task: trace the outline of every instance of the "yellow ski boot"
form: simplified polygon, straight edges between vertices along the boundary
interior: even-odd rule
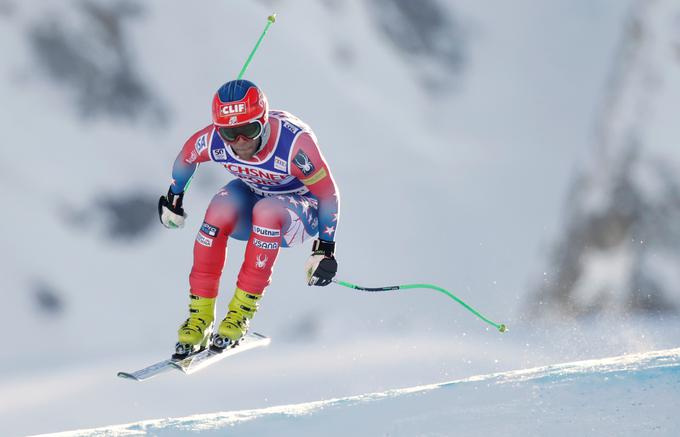
[[[233,297],[228,306],[228,312],[226,316],[219,325],[217,333],[213,335],[212,344],[213,348],[219,350],[231,347],[236,346],[241,338],[245,335],[248,329],[250,321],[259,307],[259,300],[261,296],[244,291],[237,287]]]
[[[215,316],[215,298],[206,298],[190,294],[189,317],[180,327],[178,331],[178,340],[173,358],[183,358],[190,354],[206,348],[212,332]]]

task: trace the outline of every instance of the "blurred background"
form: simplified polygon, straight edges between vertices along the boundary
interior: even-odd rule
[[[2,201],[0,284],[4,345],[0,352],[0,435],[14,435],[65,430],[162,417],[271,406],[450,380],[485,373],[678,346],[680,339],[680,122],[680,4],[670,0],[626,0],[477,2],[460,0],[180,1],[142,0],[0,0],[0,174]],[[429,290],[366,294],[335,286],[307,288],[303,268],[310,247],[283,250],[252,329],[273,337],[272,346],[234,357],[193,376],[164,375],[143,384],[117,379],[116,371],[138,369],[171,353],[179,324],[185,319],[193,242],[210,199],[231,178],[221,167],[207,162],[200,167],[184,202],[190,218],[185,229],[169,231],[158,222],[155,202],[169,187],[172,163],[187,137],[210,122],[210,98],[222,83],[236,77],[272,11],[279,14],[245,76],[263,88],[273,108],[291,111],[313,127],[339,186],[343,203],[337,239],[338,278],[366,286],[427,282],[445,287],[492,319],[510,328],[503,336],[442,295]],[[218,317],[223,317],[242,259],[244,244],[230,239]]]

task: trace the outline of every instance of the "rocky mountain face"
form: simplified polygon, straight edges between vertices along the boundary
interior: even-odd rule
[[[130,22],[143,18],[145,8],[141,3],[125,0],[110,2],[85,0],[69,8],[63,8],[57,13],[52,13],[46,7],[44,15],[34,20],[28,35],[36,66],[56,85],[68,91],[83,118],[105,116],[132,122],[142,116],[158,124],[164,123],[168,116],[165,107],[149,85],[150,78],[145,78],[138,70],[129,29]]]
[[[535,314],[587,315],[611,312],[616,314],[677,312],[680,307],[680,159],[680,131],[673,105],[680,97],[680,7],[670,1],[639,1],[631,10],[610,80],[610,87],[597,126],[594,145],[587,163],[575,179],[565,209],[565,228],[552,253],[551,263],[530,302]]]
[[[465,64],[465,49],[466,41],[464,27],[444,5],[436,0],[424,0],[416,2],[405,0],[375,0],[366,4],[377,27],[394,49],[400,51],[416,76],[432,96],[442,92],[450,91]]]

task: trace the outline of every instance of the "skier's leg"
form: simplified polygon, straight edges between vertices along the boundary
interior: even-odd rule
[[[254,294],[261,295],[270,282],[273,269],[280,247],[288,247],[302,243],[317,233],[318,220],[317,215],[317,200],[311,197],[296,195],[280,195],[259,200],[254,206],[252,217],[252,231],[246,248],[244,261],[239,272],[237,286],[242,289]]]
[[[287,247],[304,241],[308,237],[315,234],[317,223],[316,199],[297,195],[285,195],[260,199],[253,208],[252,217],[252,229],[245,253],[245,258],[238,276],[237,287],[226,317],[219,326],[218,335],[235,342],[247,332],[249,322],[258,308],[260,299],[265,289],[270,283],[274,265],[281,247]]]
[[[274,264],[280,249],[282,238],[282,228],[287,225],[290,219],[286,205],[286,196],[280,196],[260,199],[253,208],[252,219],[252,228],[249,240],[246,247],[244,260],[238,276],[237,287],[252,294],[261,295],[269,284]]]
[[[211,332],[215,316],[215,303],[220,278],[225,261],[227,240],[230,235],[243,238],[249,232],[251,211],[254,200],[252,193],[240,180],[234,180],[215,195],[206,212],[205,219],[198,233],[194,246],[194,261],[190,277],[190,316],[179,328],[176,352],[180,356],[191,352],[200,346],[205,346]]]
[[[238,239],[247,238],[251,224],[251,213],[255,198],[253,194],[241,180],[234,180],[217,193],[213,198],[206,212],[204,221],[198,233],[194,246],[194,261],[189,279],[192,294],[200,297],[213,298],[217,296],[219,283],[226,257],[228,237],[231,235]]]

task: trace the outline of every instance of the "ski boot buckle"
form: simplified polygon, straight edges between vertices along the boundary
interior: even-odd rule
[[[238,346],[240,340],[234,341],[226,337],[221,336],[218,334],[214,334],[212,338],[210,349],[216,352],[220,353],[228,348],[232,348]]]
[[[201,345],[193,345],[185,343],[176,343],[175,348],[175,352],[172,356],[172,359],[177,360],[181,360],[186,358],[191,355],[198,353],[205,350],[205,346]]]

